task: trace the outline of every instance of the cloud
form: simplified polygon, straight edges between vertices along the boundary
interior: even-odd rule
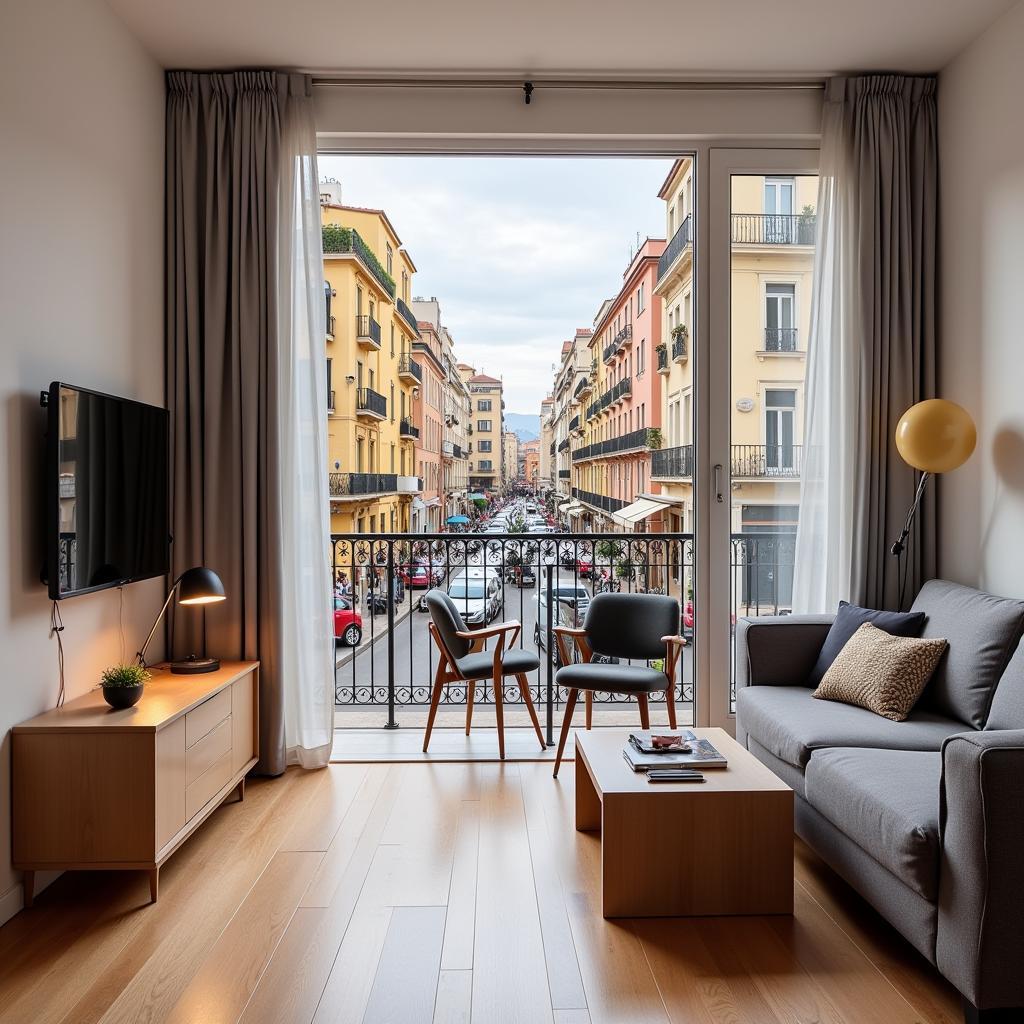
[[[418,269],[413,282],[413,294],[439,297],[444,322],[452,333],[459,358],[505,380],[508,411],[535,413],[552,382],[551,365],[559,359],[561,342],[591,323],[603,300],[617,293],[637,238],[664,235],[664,208],[656,193],[670,166],[669,161],[636,159],[325,156],[320,159],[320,175],[340,180],[345,204],[385,209]]]

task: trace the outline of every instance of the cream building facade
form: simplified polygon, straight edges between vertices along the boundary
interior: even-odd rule
[[[471,407],[469,422],[467,426],[471,447],[469,474],[469,484],[471,492],[499,493],[504,483],[502,476],[502,438],[504,431],[504,413],[503,386],[501,380],[476,371],[470,364],[459,363],[458,370],[469,392]]]

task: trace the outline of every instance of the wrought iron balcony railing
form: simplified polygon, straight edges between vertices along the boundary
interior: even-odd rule
[[[568,438],[566,438],[559,442],[557,448],[558,452],[564,451],[568,449],[570,445]]]
[[[381,328],[379,323],[373,318],[367,315],[356,315],[356,328],[357,340],[372,342],[379,350],[381,342]]]
[[[628,324],[621,328],[603,352],[603,358],[606,363],[612,360],[618,353],[622,349],[630,344],[632,340],[632,324]]]
[[[580,429],[580,418],[578,414],[571,419],[569,426],[569,431],[572,432]]]
[[[607,513],[615,513],[622,509],[627,503],[626,501],[610,496],[588,491],[573,487],[572,492],[573,497],[595,508]]]
[[[799,478],[802,467],[802,445],[732,445],[729,470],[733,478],[759,479],[768,478]],[[652,452],[651,478],[692,479],[694,467],[693,445],[686,445]]]
[[[658,268],[658,281],[662,280],[674,264],[681,253],[691,245],[691,218],[688,214],[681,223],[659,259]]]
[[[585,446],[574,451],[572,456],[573,462],[580,462],[611,455],[622,454],[635,451],[645,451],[649,449],[654,431],[650,428],[641,428],[620,436]]]
[[[631,396],[631,377],[625,377],[615,384],[609,393],[610,395],[609,405],[614,405]]]
[[[331,472],[329,476],[329,490],[331,498],[340,498],[352,496],[361,496],[382,493],[393,493],[397,491],[398,483],[398,474],[360,473]]]
[[[589,375],[581,377],[576,386],[574,392],[574,397],[580,399],[584,396],[592,391],[593,387],[592,382]]]
[[[651,478],[674,478],[691,479],[693,474],[693,445],[685,445],[677,447],[659,450],[652,453],[651,462]]]
[[[563,470],[561,468],[558,472],[558,479],[570,479],[571,475],[571,471],[567,469]]]
[[[400,437],[404,438],[417,439],[420,437],[420,431],[409,417],[405,417],[400,420]]]
[[[357,412],[364,412],[384,419],[387,415],[387,401],[385,397],[374,390],[367,387],[357,389]]]
[[[395,305],[398,312],[415,336],[420,338],[420,334],[416,318],[409,306],[400,297],[395,298]]]
[[[798,329],[794,327],[765,327],[765,338],[764,351],[772,353],[792,353],[798,351]]]
[[[808,245],[815,245],[816,215],[812,213],[802,214],[732,214],[732,240],[733,244]]]
[[[674,333],[672,338],[671,347],[671,354],[673,361],[685,361],[688,357],[688,336],[685,332]]]
[[[412,357],[408,352],[400,354],[398,366],[398,372],[400,377],[414,378],[417,382],[422,382],[422,367],[420,363]]]
[[[657,347],[657,371],[663,373],[669,373],[669,360],[667,348],[664,344]]]
[[[334,338],[336,327],[336,316],[328,314],[326,318],[326,333],[329,338]]]

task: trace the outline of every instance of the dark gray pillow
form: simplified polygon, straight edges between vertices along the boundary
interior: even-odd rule
[[[908,637],[918,637],[925,624],[926,614],[922,612],[899,613],[865,608],[842,601],[835,619],[827,635],[816,662],[806,684],[817,687],[842,649],[861,625],[867,622],[893,636]]]

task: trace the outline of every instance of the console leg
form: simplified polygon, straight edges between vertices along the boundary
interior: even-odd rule
[[[975,1006],[967,999],[963,997],[964,1024],[1008,1024],[1024,1020],[1024,1008],[1008,1008],[980,1009]]]
[[[34,896],[35,874],[35,870],[25,870],[23,873],[23,903],[25,908],[31,908],[33,905]]]
[[[151,903],[158,902],[159,890],[159,867],[149,870],[149,875]]]

